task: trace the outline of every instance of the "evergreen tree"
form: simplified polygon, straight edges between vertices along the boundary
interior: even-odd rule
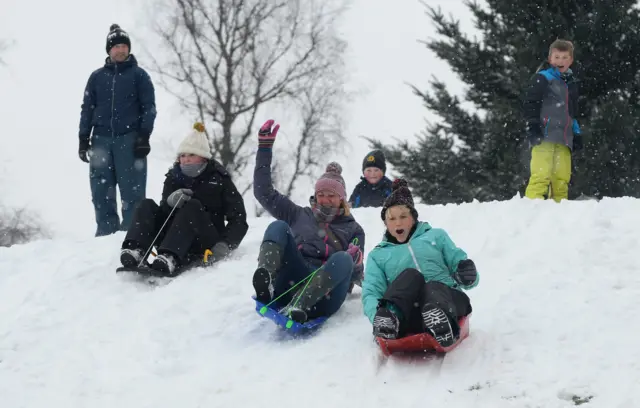
[[[583,130],[584,149],[574,154],[574,169],[570,197],[585,194],[599,197],[628,195],[640,197],[640,141],[636,132],[640,121],[638,72],[640,68],[640,11],[635,6],[636,0],[550,0],[535,2],[528,0],[487,0],[485,6],[465,1],[483,37],[479,40],[471,39],[459,30],[459,22],[445,17],[440,11],[428,6],[428,14],[441,38],[425,42],[427,48],[446,61],[468,87],[463,98],[475,106],[475,112],[464,110],[459,99],[448,92],[444,83],[435,78],[430,81],[432,92],[424,92],[413,86],[413,92],[422,99],[425,106],[442,118],[441,123],[428,125],[419,138],[417,146],[384,144],[372,139],[373,146],[383,149],[398,172],[407,179],[424,202],[437,203],[469,201],[474,198],[482,201],[508,199],[523,191],[528,181],[530,153],[522,110],[522,99],[536,72],[547,58],[549,46],[557,37],[573,41],[576,49],[572,69],[580,83],[579,122]]]

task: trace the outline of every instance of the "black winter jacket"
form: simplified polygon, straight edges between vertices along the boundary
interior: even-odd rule
[[[191,178],[183,174],[177,162],[166,175],[160,206],[165,213],[172,211],[167,202],[169,195],[178,189],[187,188],[193,191],[192,198],[197,199],[201,202],[204,208],[210,215],[213,223],[223,240],[233,249],[238,247],[248,231],[247,216],[243,199],[225,168],[215,160],[210,160],[206,168],[198,177]],[[225,218],[228,223],[225,225]]]

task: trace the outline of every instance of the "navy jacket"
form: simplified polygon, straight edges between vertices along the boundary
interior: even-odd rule
[[[229,174],[221,164],[211,159],[202,174],[194,178],[184,175],[177,163],[168,171],[165,179],[160,206],[166,215],[171,211],[171,207],[166,203],[170,194],[179,189],[186,188],[193,190],[193,198],[201,202],[205,211],[210,214],[210,219],[223,240],[233,249],[237,248],[244,238],[248,230],[247,217],[243,198],[238,191]],[[205,228],[207,226],[199,226]]]
[[[128,59],[121,63],[112,63],[108,57],[103,67],[98,69],[91,74],[86,85],[81,111],[79,130],[79,136],[81,140],[88,140],[93,130],[93,135],[110,136],[121,135],[136,131],[141,135],[148,138],[153,130],[156,114],[154,86],[147,72],[139,66],[134,56],[130,55]]]
[[[361,181],[355,187],[349,199],[352,208],[369,207],[382,207],[386,198],[392,193],[392,182],[388,177],[384,176],[378,183],[374,184],[369,183],[364,177],[361,177]]]

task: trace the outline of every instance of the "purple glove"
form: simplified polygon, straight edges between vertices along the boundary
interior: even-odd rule
[[[280,126],[278,123],[272,130],[271,128],[275,122],[274,120],[270,119],[264,123],[260,129],[258,136],[259,148],[271,149],[275,141],[276,136]]]
[[[362,260],[363,256],[362,252],[358,246],[351,243],[350,243],[348,248],[346,252],[351,256],[353,260],[355,265],[357,265],[362,264],[363,258]]]

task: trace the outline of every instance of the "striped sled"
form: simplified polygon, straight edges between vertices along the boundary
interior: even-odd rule
[[[422,333],[411,335],[397,339],[387,339],[379,337],[375,338],[383,354],[387,356],[398,353],[446,353],[454,349],[465,339],[469,336],[469,319],[471,315],[467,315],[459,319],[460,335],[457,341],[450,346],[446,347],[441,346],[431,334]]]
[[[321,317],[313,319],[301,324],[292,320],[287,316],[279,313],[279,309],[264,304],[257,300],[255,294],[252,298],[256,304],[256,311],[260,316],[268,318],[281,327],[287,332],[294,335],[300,335],[309,333],[314,331],[322,325],[327,319],[327,317]]]

